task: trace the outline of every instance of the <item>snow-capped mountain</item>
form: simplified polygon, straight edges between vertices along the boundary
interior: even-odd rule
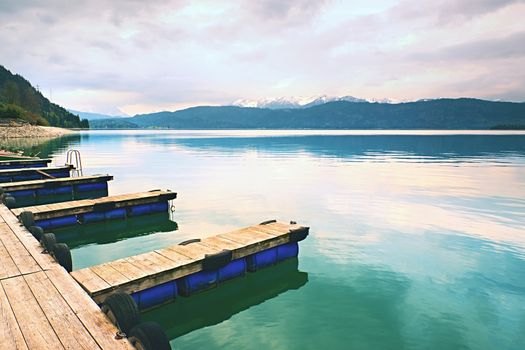
[[[242,99],[234,101],[231,105],[243,107],[253,107],[275,109],[280,109],[291,108],[289,109],[306,108],[323,104],[328,102],[341,101],[355,102],[358,103],[368,102],[391,103],[391,101],[387,99],[369,101],[364,99],[348,96],[336,97],[332,96],[322,95],[323,96],[306,97],[308,98],[300,97],[288,97],[272,98],[257,100]]]

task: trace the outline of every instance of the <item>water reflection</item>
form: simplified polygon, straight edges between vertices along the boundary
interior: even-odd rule
[[[374,161],[385,161],[393,158],[400,161],[450,161],[463,159],[472,161],[478,158],[498,161],[497,156],[524,158],[525,152],[525,135],[520,133],[472,134],[447,134],[422,132],[418,134],[386,135],[380,132],[367,134],[333,135],[304,135],[291,132],[252,134],[248,137],[230,132],[213,133],[196,131],[192,132],[175,132],[139,132],[135,133],[117,132],[93,132],[82,136],[108,141],[117,138],[135,143],[144,143],[150,145],[178,146],[198,151],[236,153],[243,151],[259,151],[272,154],[288,154],[307,153],[323,157],[349,159],[357,157]]]
[[[253,289],[234,300],[227,296],[243,288],[244,278],[221,288],[161,308],[146,316],[160,320],[170,331],[176,348],[201,348],[344,349],[415,349],[424,348],[521,349],[524,342],[525,306],[525,135],[512,134],[470,135],[399,135],[369,134],[333,135],[257,132],[140,132],[99,132],[83,134],[78,147],[82,153],[87,173],[110,173],[116,177],[110,185],[110,195],[168,187],[178,192],[174,217],[179,226],[177,231],[128,236],[122,240],[104,242],[103,237],[74,249],[74,258],[80,265],[99,263],[164,247],[193,237],[205,237],[270,219],[295,220],[312,228],[310,237],[301,243],[299,260],[300,270],[308,274],[308,284],[266,297]],[[284,278],[264,282],[269,292],[283,283]],[[64,151],[56,150],[54,160],[64,160]],[[195,298],[201,298],[210,312],[200,308]],[[194,307],[197,321],[191,323]]]
[[[308,280],[308,274],[298,270],[298,262],[296,258],[271,267],[254,273],[249,273],[243,277],[232,280],[215,289],[197,294],[187,298],[180,297],[174,302],[160,308],[144,313],[142,317],[146,320],[154,320],[161,323],[171,340],[201,328],[218,324],[229,319],[234,315],[242,311],[263,303],[288,291],[298,289],[304,286]]]
[[[91,244],[103,245],[117,242],[129,238],[142,236],[162,232],[172,232],[177,230],[178,226],[176,222],[170,220],[168,213],[157,213],[148,215],[136,217],[132,217],[124,220],[112,220],[57,229],[53,231],[59,241],[67,243],[71,249],[79,248]]]
[[[74,145],[79,143],[81,136],[80,134],[72,134],[70,135],[54,138],[22,138],[0,139],[0,149],[3,149],[15,152],[18,151],[22,151],[25,156],[33,156],[42,158],[46,158],[55,153],[66,150]]]
[[[78,193],[73,191],[67,194],[42,195],[34,196],[24,196],[16,198],[16,203],[15,208],[27,207],[32,206],[49,204],[63,202],[77,200],[90,199],[94,199],[107,196],[109,192],[106,190],[96,191],[82,192]]]
[[[520,157],[525,157],[525,138],[520,135],[505,136],[495,135],[432,135],[428,136],[412,135],[408,136],[384,135],[359,135],[357,136],[331,136],[283,137],[261,138],[208,138],[176,139],[175,144],[187,147],[208,151],[238,152],[240,150],[253,150],[257,151],[289,153],[306,152],[318,156],[348,159],[356,157],[372,161],[388,161],[392,159],[408,162],[413,161],[417,162],[437,160],[441,161],[445,160],[450,161],[463,159],[473,161],[473,158],[492,159],[500,155]],[[157,142],[164,143],[169,142],[169,138],[157,138],[146,142]]]

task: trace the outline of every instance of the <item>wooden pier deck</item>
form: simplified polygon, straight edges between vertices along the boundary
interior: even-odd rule
[[[17,219],[4,205],[0,205],[0,349],[134,349],[126,339],[114,339],[117,329],[103,313],[94,301],[90,298],[67,272],[47,254],[42,254],[42,248],[29,232],[18,223]]]
[[[83,214],[100,210],[105,207],[109,209],[113,209],[137,205],[154,203],[165,200],[170,200],[176,198],[177,193],[168,191],[154,190],[154,191],[112,196],[93,199],[80,200],[58,203],[13,209],[12,212],[18,217],[23,211],[28,211],[32,212],[35,220],[42,220],[66,216]]]
[[[0,187],[6,192],[13,191],[30,190],[56,186],[60,186],[73,185],[93,183],[101,182],[105,182],[113,180],[113,176],[109,175],[94,175],[90,176],[74,177],[64,178],[48,179],[34,180],[14,182],[0,183]]]
[[[288,224],[273,222],[249,227],[227,233],[205,238],[200,241],[186,245],[178,245],[106,263],[72,272],[71,275],[88,293],[97,303],[102,303],[106,297],[120,290],[130,294],[156,286],[203,270],[203,261],[206,254],[214,254],[226,249],[232,251],[232,259],[237,259],[290,242],[292,234],[301,230],[309,229],[296,224]]]
[[[28,159],[8,160],[0,161],[0,169],[11,166],[20,166],[29,167],[36,164],[47,164],[51,163],[52,159],[43,159],[35,158],[33,159]]]
[[[38,174],[42,176],[41,178],[53,178],[51,174],[58,172],[67,171],[73,169],[73,165],[64,165],[66,166],[51,167],[29,168],[8,169],[4,169],[0,170],[0,179],[5,178],[13,177],[23,175],[36,175]]]

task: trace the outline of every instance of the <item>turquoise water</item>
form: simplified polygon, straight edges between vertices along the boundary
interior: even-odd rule
[[[290,132],[251,131],[203,132],[199,131],[117,132],[86,132],[78,137],[43,147],[43,155],[49,154],[59,163],[64,161],[66,148],[78,148],[82,153],[86,173],[110,173],[116,177],[110,184],[110,194],[169,188],[179,193],[172,218],[177,224],[172,231],[165,217],[149,225],[113,229],[109,238],[87,239],[72,236],[75,269],[174,244],[186,239],[211,235],[270,219],[292,220],[311,227],[311,236],[300,244],[300,258],[228,283],[217,289],[177,301],[142,316],[162,323],[176,349],[318,349],[522,349],[525,339],[525,135],[517,133],[475,133],[468,135],[428,132]]]

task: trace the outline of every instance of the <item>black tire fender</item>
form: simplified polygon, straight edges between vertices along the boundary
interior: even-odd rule
[[[116,209],[116,204],[114,201],[111,201],[107,202],[95,203],[93,206],[93,211],[96,212],[102,212],[111,210]]]
[[[102,306],[102,310],[118,328],[122,332],[126,334],[135,326],[140,322],[140,313],[137,305],[130,295],[123,292],[118,292],[111,295],[106,298]]]
[[[205,257],[202,263],[203,270],[207,271],[216,270],[226,265],[231,262],[232,258],[232,250],[222,250],[221,252],[213,254],[205,254]]]
[[[16,200],[13,196],[7,195],[5,195],[3,199],[3,203],[7,206],[6,207],[10,209],[15,208],[16,204]]]
[[[154,322],[143,322],[132,328],[129,334],[128,338],[132,345],[136,347],[141,348],[145,350],[171,350],[171,345],[170,347],[169,341],[163,329],[158,323]]]
[[[53,249],[56,243],[56,238],[54,234],[55,233],[45,233],[41,236],[40,240],[40,244],[44,247],[44,252],[51,254],[53,253]]]
[[[28,229],[34,237],[36,239],[39,241],[44,233],[44,230],[39,226],[30,226]]]
[[[29,211],[25,211],[19,214],[19,221],[27,228],[28,228],[35,225],[35,222],[33,213]]]
[[[55,243],[53,249],[53,254],[56,260],[68,273],[72,272],[72,267],[73,265],[72,260],[72,256],[69,247],[64,243]]]
[[[301,228],[290,230],[290,242],[298,242],[303,240],[308,236],[309,232],[309,227],[301,227]]]

